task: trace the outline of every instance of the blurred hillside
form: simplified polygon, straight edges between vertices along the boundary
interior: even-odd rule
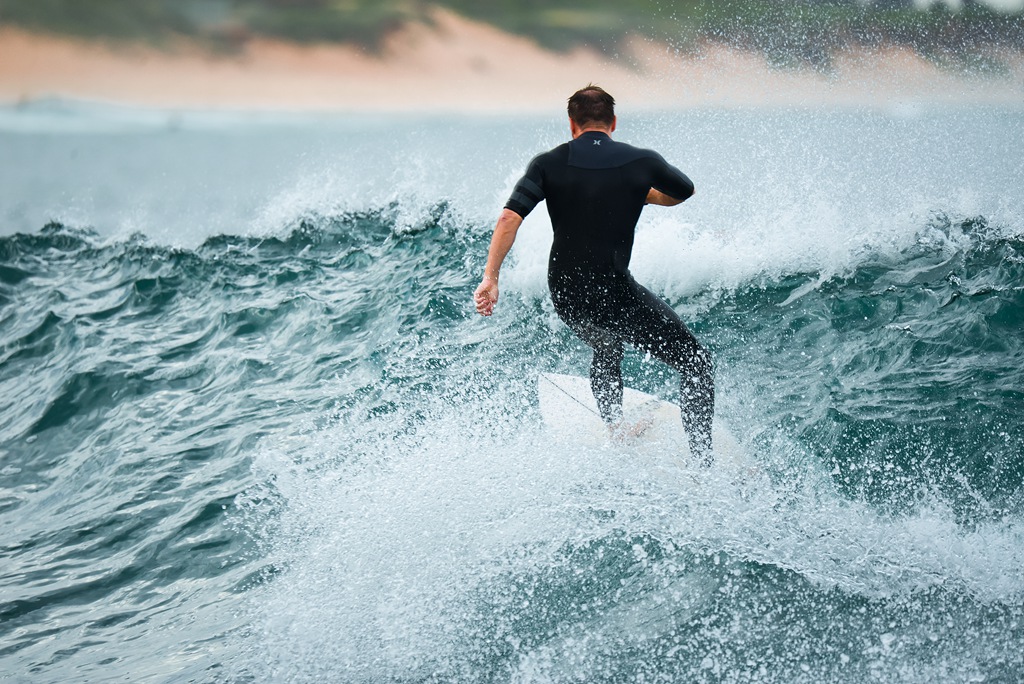
[[[560,52],[587,45],[614,57],[625,36],[639,35],[657,39],[685,52],[709,41],[763,53],[774,63],[827,66],[837,50],[852,47],[908,47],[936,62],[985,66],[984,55],[993,48],[1024,50],[1024,0],[947,0],[924,7],[907,0],[879,0],[866,4],[858,0],[680,0],[439,0],[430,3],[417,0],[0,0],[0,23],[35,31],[109,40],[144,41],[158,46],[183,37],[205,43],[212,51],[237,51],[256,36],[300,42],[341,42],[358,44],[373,51],[387,35],[410,23],[432,23],[431,7],[442,6],[466,16],[536,40],[540,45]]]

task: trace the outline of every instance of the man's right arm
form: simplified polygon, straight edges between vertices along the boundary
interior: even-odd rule
[[[648,193],[646,201],[647,204],[651,204],[670,207],[675,206],[682,203],[684,200],[673,197],[653,188],[651,188]]]
[[[658,163],[654,171],[654,177],[652,181],[652,187],[648,194],[647,203],[665,206],[674,206],[691,197],[695,192],[694,184],[682,171],[668,164],[660,155],[656,157]]]

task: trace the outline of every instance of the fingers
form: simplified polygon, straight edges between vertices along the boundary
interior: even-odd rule
[[[481,296],[477,296],[475,302],[475,307],[478,314],[485,316],[490,316],[493,311],[493,303]]]
[[[489,287],[487,283],[483,283],[477,289],[474,295],[474,301],[476,310],[480,315],[487,316],[492,315],[494,306],[497,300],[497,295],[496,288]],[[492,289],[496,290],[492,292]]]
[[[487,297],[482,295],[477,297],[475,303],[477,312],[482,315],[486,316],[490,316],[493,312],[495,302]]]

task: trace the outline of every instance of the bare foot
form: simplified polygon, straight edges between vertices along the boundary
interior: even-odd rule
[[[645,418],[635,422],[620,421],[608,426],[609,432],[609,436],[612,441],[621,442],[639,437],[649,429],[653,424],[653,419],[649,418]]]

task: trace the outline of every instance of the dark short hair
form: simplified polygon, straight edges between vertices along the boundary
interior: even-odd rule
[[[575,92],[568,100],[568,115],[576,125],[581,126],[592,124],[600,124],[608,127],[613,123],[615,118],[614,109],[615,101],[613,97],[599,86],[590,84]]]

